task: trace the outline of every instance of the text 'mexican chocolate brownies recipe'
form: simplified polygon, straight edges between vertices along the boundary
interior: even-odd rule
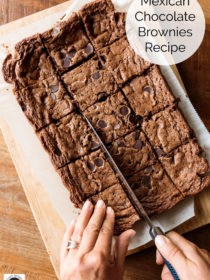
[[[88,117],[146,210],[151,215],[163,213],[171,208],[186,197],[200,192],[210,184],[209,167],[207,160],[202,156],[202,151],[192,130],[187,123],[178,107],[178,103],[157,65],[153,65],[136,54],[129,44],[125,30],[125,14],[116,12],[111,0],[97,0],[82,7],[78,13],[73,13],[68,20],[58,23],[51,29],[23,40],[15,45],[15,54],[6,56],[3,66],[3,73],[6,81],[13,84],[14,93],[21,108],[40,140],[52,163],[70,194],[70,199],[76,207],[81,208],[87,199],[95,203],[100,199],[113,208],[116,216],[115,229],[116,236],[123,231],[132,227],[134,223],[140,219],[114,171],[110,165],[95,136],[84,117]]]

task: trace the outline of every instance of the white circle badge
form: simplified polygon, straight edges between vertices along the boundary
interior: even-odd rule
[[[165,65],[170,65],[179,63],[187,59],[194,54],[199,47],[203,39],[205,32],[205,18],[202,10],[199,4],[196,0],[134,0],[129,6],[126,18],[126,33],[130,44],[137,54],[154,64]]]

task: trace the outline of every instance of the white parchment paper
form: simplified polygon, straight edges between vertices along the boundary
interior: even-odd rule
[[[12,93],[12,87],[4,82],[1,71],[0,72],[0,112],[9,126],[15,138],[21,146],[29,163],[33,169],[52,202],[56,210],[66,225],[74,218],[78,215],[69,199],[69,193],[63,185],[61,179],[54,169],[49,159],[48,155],[44,150],[42,146]],[[176,77],[174,73],[170,67],[164,67],[162,70],[176,97],[181,98],[180,106],[189,123],[194,130],[199,140],[200,144],[205,151],[210,163],[210,137],[207,130],[197,114]],[[0,68],[8,51],[13,52],[14,46],[17,42],[26,37],[34,34],[38,32],[42,32],[52,27],[63,15],[66,11],[57,13],[51,15],[10,33],[0,37]],[[166,213],[153,218],[154,222],[162,227],[166,231],[170,230],[181,224],[194,216],[194,202],[193,198],[188,198]],[[148,233],[148,229],[144,222],[140,222],[134,226],[137,231],[137,233],[129,247],[130,250],[145,244],[151,239]],[[72,11],[77,11],[79,7],[90,1],[79,0],[74,2],[66,13],[66,17],[69,17]],[[119,4],[127,1],[118,0]],[[115,4],[118,2],[114,0]]]

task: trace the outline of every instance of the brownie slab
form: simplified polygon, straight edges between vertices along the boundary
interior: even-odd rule
[[[123,84],[132,78],[143,73],[147,69],[151,66],[151,63],[146,61],[136,54],[130,45],[126,37],[124,37],[110,45],[98,51],[99,57],[103,65],[112,73],[116,80],[119,85]]]
[[[159,163],[150,166],[145,169],[138,172],[128,178],[128,181],[137,196],[143,205],[145,209],[149,215],[155,214],[159,214],[171,208],[181,201],[184,197],[178,189],[174,185],[169,178]]]
[[[135,129],[136,118],[132,113],[130,109],[128,104],[119,90],[117,93],[112,95],[108,97],[105,101],[97,103],[83,112],[90,121],[99,134],[105,144],[108,144],[114,140],[128,133]]]
[[[117,85],[112,75],[106,70],[102,68],[99,61],[97,57],[94,57],[75,69],[63,75],[63,80],[66,86],[81,110],[83,111],[95,103],[102,100],[107,96],[117,91]]]
[[[206,173],[210,171],[209,166],[207,161],[201,154],[201,150],[196,140],[192,139],[186,144],[178,148],[172,152],[168,155],[164,156],[163,155],[159,157],[160,160],[168,174],[176,186],[185,196],[197,194],[210,185],[210,177]]]
[[[96,204],[99,199],[102,199],[105,203],[107,206],[111,206],[115,213],[115,226],[114,231],[115,235],[119,235],[121,232],[131,228],[134,224],[136,222],[141,219],[140,218],[135,209],[128,198],[127,195],[119,183],[115,185],[98,194],[94,196],[89,199],[93,204]]]
[[[14,56],[8,55],[3,64],[3,74],[6,81],[13,84],[16,89],[27,87],[35,84],[39,81],[45,80],[50,76],[54,76],[55,74],[52,64],[45,50],[43,45],[39,34],[38,34],[31,37],[27,38],[16,44],[15,48],[15,52]]]
[[[172,93],[159,69],[157,65],[151,67],[149,71],[144,75],[133,79],[126,84],[122,89],[136,115],[143,117],[154,114],[163,109],[169,105],[171,105],[175,102],[175,98]]]
[[[80,17],[74,12],[71,17],[67,21],[61,22],[51,29],[41,34],[44,43],[53,61],[56,68],[60,74],[70,69],[88,58],[93,55],[94,50],[92,45],[85,34]]]
[[[98,151],[93,152],[70,164],[60,169],[59,172],[65,186],[70,192],[70,198],[73,203],[78,207],[80,207],[86,199],[119,182],[115,174],[107,160],[101,150],[96,150]]]
[[[110,145],[109,149],[110,153],[118,165],[120,169],[124,176],[128,176],[139,171],[147,166],[154,164],[156,158],[149,143],[147,141],[143,133],[139,130],[135,130],[135,131],[127,135],[116,140]]]
[[[142,124],[142,128],[149,139],[151,144],[155,149],[158,155],[162,153],[169,153],[173,149],[177,147],[182,144],[192,136],[192,131],[186,122],[184,118],[179,109],[175,106],[170,106],[164,110],[152,116],[150,120],[145,120]]]
[[[105,46],[110,44],[117,39],[122,37],[125,33],[125,14],[121,13],[115,13],[113,5],[111,0],[99,0],[89,3],[82,7],[79,13],[84,23],[87,34],[95,48],[97,50]]]
[[[33,85],[29,87],[17,90],[14,92],[17,99],[21,107],[29,121],[36,131],[38,130],[54,121],[59,119],[70,113],[74,110],[74,106],[70,97],[61,83],[56,76],[52,76],[45,80],[40,81]]]
[[[56,124],[51,124],[47,127],[42,129],[38,134],[41,142],[48,153],[53,164],[56,169],[62,167],[68,163],[100,147],[91,129],[81,115],[75,112],[74,112],[69,115],[63,118]]]

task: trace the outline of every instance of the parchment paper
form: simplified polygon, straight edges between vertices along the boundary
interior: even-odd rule
[[[4,82],[1,71],[0,72],[0,112],[9,126],[15,138],[19,143],[24,151],[26,157],[52,202],[56,210],[67,226],[72,219],[77,217],[78,213],[74,208],[69,199],[69,193],[63,185],[60,178],[54,169],[49,159],[48,155],[44,150],[42,146],[12,93],[12,87]],[[162,67],[163,72],[176,97],[181,98],[180,106],[189,123],[194,130],[199,140],[200,144],[205,152],[210,163],[210,135],[194,109],[185,92],[179,83],[174,73],[170,67]],[[42,32],[53,26],[55,22],[59,20],[63,16],[64,12],[59,12],[17,30],[0,37],[0,68],[8,51],[13,52],[14,45],[19,41],[24,38],[38,32]],[[186,221],[194,216],[194,202],[193,198],[188,198],[166,213],[153,217],[153,220],[166,231],[168,231]],[[135,225],[137,233],[129,247],[130,250],[145,244],[151,240],[148,233],[148,229],[144,222],[140,222]],[[66,18],[70,15],[72,11],[76,11],[81,6],[90,1],[75,1],[66,14]]]

